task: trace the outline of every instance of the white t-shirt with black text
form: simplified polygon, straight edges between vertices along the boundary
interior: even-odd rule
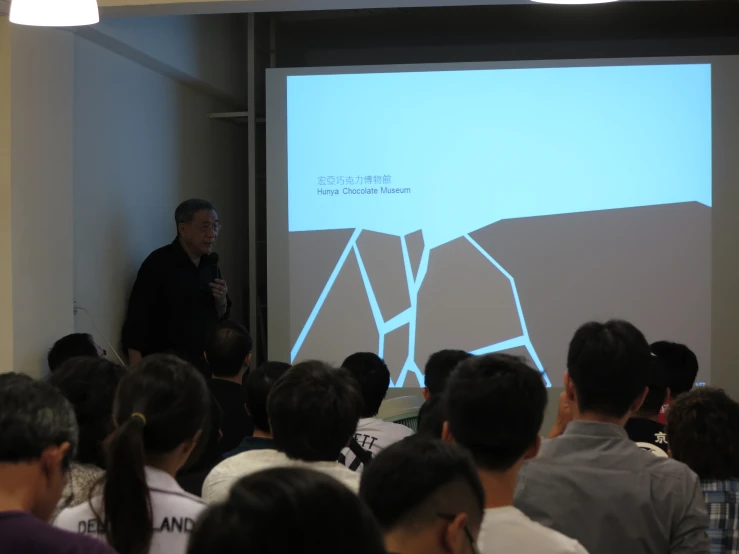
[[[508,506],[497,508],[487,508],[485,512],[478,542],[480,554],[588,554],[585,548],[577,541],[544,526],[530,519],[522,512],[513,506]]]
[[[364,418],[359,420],[355,438],[361,447],[368,452],[374,457],[385,448],[413,434],[413,430],[405,426],[375,418]],[[363,465],[356,457],[348,447],[343,450],[339,461],[352,470],[360,472],[363,470]]]
[[[173,477],[162,470],[146,467],[145,471],[147,485],[150,491],[154,532],[148,554],[185,554],[191,532],[199,515],[206,507],[203,500],[184,491]],[[103,524],[95,515],[102,513],[102,497],[98,496],[92,499],[95,510],[91,508],[89,501],[74,507],[62,510],[54,522],[54,526],[65,530],[90,536],[106,542]]]

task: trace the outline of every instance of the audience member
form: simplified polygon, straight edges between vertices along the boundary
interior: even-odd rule
[[[639,447],[656,455],[666,457],[668,450],[664,424],[659,422],[660,413],[663,406],[669,404],[670,398],[670,390],[667,384],[667,377],[664,365],[658,357],[652,356],[650,363],[647,385],[648,385],[648,392],[641,406],[626,423],[625,429],[630,439],[636,443]]]
[[[338,554],[385,554],[381,533],[367,508],[351,491],[329,476],[306,468],[271,468],[243,478],[234,485],[226,501],[209,508],[197,524],[189,545],[188,554],[272,554],[295,553]]]
[[[103,539],[120,554],[176,554],[185,552],[188,539],[196,518],[205,507],[200,499],[184,492],[173,477],[185,463],[196,445],[207,418],[210,398],[205,380],[199,372],[187,362],[171,355],[153,355],[146,358],[127,373],[117,389],[113,414],[117,427],[107,443],[106,475],[101,487],[102,495],[92,497],[88,503],[63,510],[55,522],[58,527]]]
[[[79,428],[79,444],[69,472],[69,478],[54,518],[61,509],[78,505],[88,500],[91,490],[104,473],[105,464],[104,460],[103,443],[113,430],[112,412],[116,389],[126,372],[123,367],[103,358],[77,357],[66,361],[49,379],[49,383],[57,388],[71,403],[74,409]]]
[[[12,373],[0,375],[0,490],[0,554],[113,554],[112,550],[98,541],[54,528],[47,523],[61,497],[70,463],[77,445],[78,431],[73,408],[60,392],[48,383],[35,381],[27,377]]]
[[[361,394],[355,380],[347,371],[333,368],[319,361],[308,361],[294,365],[274,386],[268,398],[267,409],[276,450],[254,450],[241,453],[227,459],[214,468],[206,480],[203,489],[203,498],[210,504],[226,499],[233,484],[242,477],[271,467],[288,466],[304,466],[329,474],[354,490],[358,490],[359,474],[348,469],[337,461],[342,449],[348,444],[356,429],[362,407]]]
[[[667,384],[671,392],[671,400],[693,388],[699,369],[697,357],[686,345],[667,341],[657,341],[650,346],[651,352],[655,355],[664,363],[667,373]],[[669,408],[669,403],[665,403],[662,409],[659,420],[662,424],[666,422],[666,413]]]
[[[671,406],[667,418],[667,433],[673,458],[684,463],[697,474],[700,479],[709,519],[708,535],[711,543],[710,554],[729,554],[739,551],[739,404],[727,396],[721,389],[699,388],[680,396]]]
[[[267,412],[267,399],[276,381],[290,369],[290,364],[282,362],[269,361],[264,363],[254,370],[244,375],[242,382],[242,396],[245,407],[253,420],[254,428],[253,436],[246,436],[235,449],[228,452],[223,456],[227,458],[251,450],[275,449]]]
[[[363,402],[363,410],[355,434],[355,439],[360,447],[369,453],[369,459],[391,444],[413,434],[411,428],[398,424],[384,421],[376,417],[390,384],[390,372],[385,362],[374,353],[366,352],[360,352],[351,355],[342,362],[342,367],[349,371],[359,384]],[[339,460],[350,469],[361,472],[364,468],[364,464],[347,446],[342,453]]]
[[[582,554],[587,552],[578,542],[533,521],[512,505],[519,472],[525,460],[533,458],[539,450],[541,440],[538,434],[542,424],[547,400],[547,392],[540,372],[530,367],[522,360],[506,354],[489,354],[471,358],[459,364],[449,380],[446,392],[446,409],[448,421],[444,426],[444,439],[459,443],[470,451],[476,463],[485,492],[485,509],[480,542],[480,551],[484,553],[557,554]]]
[[[441,439],[442,435],[444,422],[446,421],[446,414],[445,403],[443,395],[438,394],[427,399],[419,410],[418,421],[418,434],[431,438]]]
[[[424,368],[425,381],[423,392],[424,397],[427,401],[430,397],[441,393],[445,388],[447,380],[457,365],[473,355],[461,350],[444,349],[433,354],[429,358]]]
[[[370,508],[385,535],[387,551],[398,554],[467,554],[476,552],[475,542],[479,533],[484,510],[484,492],[473,462],[468,453],[458,446],[431,439],[415,436],[385,448],[363,473],[359,495]]]
[[[82,333],[75,333],[66,336],[56,341],[48,353],[47,360],[49,368],[52,373],[56,371],[65,362],[71,358],[84,356],[89,357],[104,357],[107,353],[96,344],[90,334]]]
[[[537,456],[521,469],[515,501],[516,506],[534,520],[579,540],[590,552],[599,554],[708,553],[706,532],[708,520],[697,476],[683,464],[645,452],[630,441],[623,427],[631,414],[638,409],[647,393],[647,369],[651,354],[644,335],[632,325],[623,321],[610,321],[606,323],[586,323],[576,332],[569,348],[565,386],[572,410],[572,421],[561,436],[545,443]]]
[[[218,324],[206,343],[205,357],[212,372],[212,379],[208,382],[211,392],[223,411],[223,419],[221,427],[222,437],[220,443],[220,452],[223,454],[237,447],[244,437],[252,434],[254,429],[252,421],[244,408],[241,388],[242,378],[249,366],[251,358],[252,340],[248,331],[240,324],[230,321],[224,321]]]

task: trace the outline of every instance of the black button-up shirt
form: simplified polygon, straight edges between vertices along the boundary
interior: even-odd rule
[[[161,352],[175,353],[194,362],[202,359],[208,332],[216,326],[220,319],[227,318],[231,303],[229,299],[227,312],[223,318],[219,317],[210,285],[216,278],[222,278],[218,267],[209,256],[202,256],[199,266],[195,266],[176,238],[174,242],[155,251],[144,261],[139,271],[130,297],[127,316],[123,331],[124,348],[140,351],[144,355]]]

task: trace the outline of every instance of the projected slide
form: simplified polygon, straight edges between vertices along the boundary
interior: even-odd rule
[[[548,384],[561,386],[568,342],[577,326],[588,319],[629,318],[642,328],[651,340],[689,338],[694,348],[708,350],[710,342],[711,140],[711,66],[704,64],[288,76],[287,81],[287,123],[291,360],[318,358],[339,362],[353,351],[373,351],[384,357],[392,372],[393,386],[423,386],[423,367],[429,355],[442,348],[459,348],[475,353],[509,352],[524,356],[542,372]]]

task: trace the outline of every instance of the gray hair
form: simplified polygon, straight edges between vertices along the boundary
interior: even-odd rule
[[[176,224],[191,222],[197,212],[205,210],[209,211],[216,210],[211,202],[201,199],[194,198],[184,201],[175,209],[175,218]]]
[[[0,453],[0,463],[16,463],[37,460],[48,447],[60,445],[67,441],[71,445],[70,458],[74,457],[78,442],[78,427],[73,407],[61,392],[46,382],[35,381],[24,375],[12,373],[0,375]]]

